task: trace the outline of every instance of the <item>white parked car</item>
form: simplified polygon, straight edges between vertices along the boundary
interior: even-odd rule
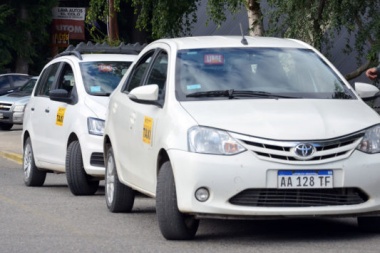
[[[344,78],[324,56],[310,46],[297,40],[259,37],[224,37],[217,36],[164,39],[152,43],[145,48],[111,96],[104,134],[104,150],[106,162],[106,202],[110,212],[132,211],[136,191],[156,198],[156,209],[159,226],[164,237],[168,239],[192,239],[196,233],[200,218],[259,218],[337,216],[349,216],[358,217],[359,226],[367,230],[380,231],[380,116],[359,97],[372,97],[379,90],[370,84],[356,83],[356,92]]]
[[[103,156],[102,139],[106,109],[109,101],[109,96],[120,81],[142,47],[140,44],[129,45],[122,44],[118,47],[80,43],[77,47],[70,47],[47,64],[42,71],[25,110],[23,129],[22,135],[24,180],[27,186],[40,186],[44,184],[47,172],[66,173],[69,188],[74,195],[88,195],[93,194],[98,190],[99,180],[104,179],[105,170]]]

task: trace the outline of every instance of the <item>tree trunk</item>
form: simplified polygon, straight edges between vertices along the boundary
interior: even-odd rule
[[[263,20],[263,16],[261,10],[259,0],[247,0],[247,7],[249,26],[249,35],[254,36],[263,36],[264,34],[264,30],[262,20]]]
[[[17,54],[15,70],[16,73],[23,73],[28,74],[29,68],[28,62],[27,61],[22,55],[18,54]],[[24,21],[25,20],[27,19],[28,15],[27,10],[24,4],[21,4],[20,19]],[[26,39],[25,44],[30,44],[31,38],[31,36],[29,31],[26,31],[27,35],[26,33],[27,41]]]
[[[108,38],[111,43],[119,40],[119,34],[117,22],[117,14],[114,7],[114,0],[107,0],[109,1],[109,5],[108,30]]]

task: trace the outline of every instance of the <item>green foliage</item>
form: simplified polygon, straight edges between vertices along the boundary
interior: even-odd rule
[[[126,2],[130,2],[134,10],[135,14],[137,14],[136,28],[143,31],[149,31],[151,39],[156,39],[164,37],[171,37],[190,34],[192,24],[197,21],[196,12],[199,0],[123,0]],[[107,22],[107,18],[109,14],[108,2],[103,0],[90,0],[90,7],[87,13],[86,23],[91,24],[97,20]],[[96,35],[97,31],[95,26],[93,26],[90,31],[93,37],[97,37],[98,41],[100,37]],[[115,0],[114,2],[116,11],[120,11],[120,6],[121,0]],[[129,22],[134,22],[134,16],[122,18],[129,19]]]
[[[366,55],[368,60],[374,63],[377,61],[377,53],[380,49],[380,0],[276,0],[267,0],[272,10],[267,14],[270,20],[268,34],[299,39],[307,42],[328,55],[328,50],[330,49],[335,38],[344,30],[348,32],[345,48],[344,52],[348,54],[356,50],[358,57],[358,65],[362,64],[361,60],[361,56]]]
[[[151,35],[153,39],[156,39],[164,37],[172,37],[182,35],[188,35],[191,29],[191,25],[196,22],[197,18],[195,12],[197,8],[199,0],[132,0],[132,5],[135,9],[135,13],[138,14],[137,24],[137,28],[141,30],[151,30]]]
[[[1,54],[0,61],[0,72],[4,72],[2,70],[6,64],[10,63],[12,59],[12,56],[9,50],[9,49],[12,44],[12,38],[9,37],[6,32],[6,22],[5,22],[8,16],[10,16],[13,12],[8,5],[4,4],[0,5],[0,56]]]
[[[5,4],[0,5],[0,46],[0,51],[2,58],[0,61],[0,71],[4,71],[5,68],[19,57],[29,63],[40,62],[46,59],[44,52],[50,53],[50,50],[46,50],[50,42],[48,30],[45,28],[50,24],[52,17],[52,7],[58,5],[58,0],[9,0],[7,1],[1,1]],[[35,71],[39,73],[40,69]]]
[[[235,13],[240,10],[242,6],[246,3],[247,0],[208,0],[207,7],[207,12],[209,15],[208,21],[212,20],[213,22],[219,26],[226,20],[226,12],[228,11],[232,13]]]
[[[108,36],[98,29],[94,23],[99,20],[107,24],[110,13],[109,5],[109,1],[101,0],[89,0],[89,7],[86,14],[86,23],[91,25],[89,31],[90,35],[95,42],[100,43],[105,42],[110,45],[120,45],[120,40],[115,41],[111,41]],[[120,0],[114,0],[114,8],[115,12],[120,12]]]

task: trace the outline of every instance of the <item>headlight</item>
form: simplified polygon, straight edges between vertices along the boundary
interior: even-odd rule
[[[371,154],[380,152],[380,125],[376,125],[378,126],[375,126],[366,130],[365,134],[362,140],[358,146],[357,149],[363,152],[367,153],[371,153]]]
[[[188,143],[190,152],[209,154],[224,155],[232,155],[240,153],[246,150],[246,149],[230,136],[227,132],[211,128],[194,126],[188,130]]]
[[[23,112],[25,108],[26,105],[15,105],[14,110],[12,111],[17,112]]]
[[[87,124],[88,122],[88,128],[89,134],[97,135],[102,136],[104,132],[104,129],[105,121],[100,119],[94,118],[88,118]]]

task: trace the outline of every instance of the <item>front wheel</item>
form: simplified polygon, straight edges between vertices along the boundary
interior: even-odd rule
[[[35,164],[33,151],[31,142],[30,138],[28,138],[25,143],[23,153],[23,163],[24,177],[24,181],[25,185],[30,186],[41,186],[44,184],[46,177],[46,171],[43,171],[39,170]]]
[[[379,233],[380,231],[380,217],[375,216],[373,217],[358,217],[357,219],[359,228],[363,231],[368,232]]]
[[[171,240],[186,240],[193,239],[197,231],[199,224],[199,220],[195,219],[193,216],[181,213],[178,209],[176,191],[176,189],[172,167],[170,162],[165,162],[161,167],[159,173],[157,182],[156,199],[156,212],[161,233],[166,239]]]
[[[109,210],[114,213],[119,212],[130,212],[133,207],[135,197],[135,193],[132,188],[126,185],[122,184],[119,180],[117,172],[116,167],[113,150],[112,147],[108,149],[107,155],[106,168],[105,187],[105,191],[106,203]]]
[[[75,195],[93,195],[97,191],[99,184],[99,180],[92,179],[85,171],[83,165],[83,161],[81,149],[79,141],[74,141],[69,144],[67,151],[66,160],[66,176],[69,188],[71,192]]]
[[[10,130],[13,126],[13,124],[7,123],[0,123],[0,129],[3,130]]]

